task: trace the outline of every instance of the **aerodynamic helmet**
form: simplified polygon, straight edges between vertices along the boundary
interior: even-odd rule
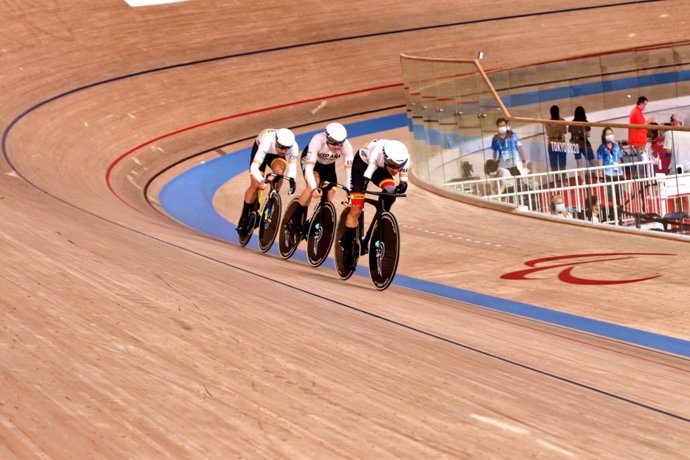
[[[290,130],[286,128],[280,128],[276,133],[276,146],[279,147],[289,148],[293,146],[295,142],[295,137],[294,133]]]
[[[334,144],[341,144],[345,141],[347,137],[347,133],[346,129],[342,124],[335,122],[329,123],[326,127],[325,132],[328,142]]]
[[[391,168],[400,169],[409,161],[409,153],[406,146],[402,142],[395,140],[385,142],[382,150],[386,165]]]

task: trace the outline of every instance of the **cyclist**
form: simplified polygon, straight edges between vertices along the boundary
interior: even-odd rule
[[[266,189],[268,185],[265,180],[263,174],[268,165],[274,173],[282,175],[287,168],[287,176],[294,179],[296,175],[297,156],[299,149],[294,133],[286,128],[276,129],[270,128],[262,131],[257,137],[251,151],[250,164],[250,183],[245,192],[242,214],[236,230],[242,237],[254,229],[247,228],[249,216],[257,199],[259,189]],[[282,181],[276,184],[276,189],[279,191]]]
[[[407,147],[401,141],[378,138],[371,141],[364,147],[359,149],[353,160],[350,197],[351,203],[351,208],[345,222],[345,230],[339,243],[343,249],[344,265],[352,267],[355,254],[351,254],[352,242],[356,235],[359,217],[362,212],[365,201],[365,191],[371,179],[386,193],[404,193],[407,189],[408,173],[410,166],[410,157]],[[391,207],[395,200],[395,196],[387,196],[383,195],[384,203],[387,210]],[[397,187],[394,178],[399,174],[399,182]]]
[[[306,213],[311,198],[319,198],[321,194],[320,185],[325,181],[333,184],[337,183],[337,177],[335,163],[338,158],[343,157],[344,161],[346,187],[350,188],[352,162],[354,157],[352,145],[347,138],[346,128],[340,123],[334,122],[328,124],[323,132],[315,134],[302,152],[301,157],[302,168],[307,186],[300,196],[295,221],[297,226],[296,231],[301,232],[305,221]],[[331,201],[335,193],[335,189],[330,189],[327,200]]]

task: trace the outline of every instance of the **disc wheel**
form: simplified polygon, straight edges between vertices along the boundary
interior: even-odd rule
[[[315,212],[307,232],[307,259],[311,266],[316,267],[322,265],[329,255],[335,237],[336,221],[337,220],[335,208],[329,201],[320,205]]]
[[[372,282],[378,290],[383,290],[389,287],[395,276],[399,260],[400,242],[399,228],[394,215],[388,212],[383,212],[373,229],[371,238],[369,244],[368,256],[369,260],[369,270]]]

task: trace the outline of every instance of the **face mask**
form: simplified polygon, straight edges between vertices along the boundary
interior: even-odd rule
[[[498,127],[498,131],[500,134],[504,134],[507,133],[508,129],[507,126],[502,126]]]
[[[606,135],[605,138],[606,142],[613,142],[614,140],[614,135]]]
[[[564,204],[562,203],[560,203],[555,205],[555,210],[558,212],[565,212],[566,209]]]

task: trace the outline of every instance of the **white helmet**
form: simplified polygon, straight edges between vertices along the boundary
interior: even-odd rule
[[[276,143],[283,147],[289,148],[293,146],[295,142],[295,136],[293,132],[289,129],[285,128],[280,128],[276,133]]]
[[[395,140],[391,140],[384,143],[382,150],[385,160],[386,165],[392,168],[400,169],[409,161],[409,153],[406,146],[402,142]]]
[[[342,143],[346,140],[347,136],[347,132],[345,128],[342,124],[335,122],[330,123],[326,126],[325,133],[329,142],[338,143]]]

